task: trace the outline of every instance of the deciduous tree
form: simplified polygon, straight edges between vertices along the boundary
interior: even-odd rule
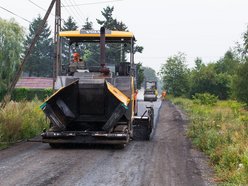
[[[144,79],[147,81],[157,81],[158,79],[156,75],[156,71],[150,67],[143,67],[144,71]]]
[[[226,73],[230,75],[234,75],[237,71],[237,69],[240,63],[240,59],[237,58],[239,57],[236,57],[233,51],[230,50],[225,53],[224,57],[217,61],[215,65],[215,69],[217,73]]]
[[[248,61],[246,61],[246,62],[240,65],[238,71],[237,70],[237,75],[234,79],[234,84],[233,82],[234,90],[233,88],[234,94],[238,100],[244,102],[248,105],[248,82],[247,84],[248,76]]]
[[[24,32],[22,27],[12,19],[9,21],[0,18],[0,92],[7,88],[7,87],[10,83],[15,73],[17,68],[20,63],[21,53],[22,55],[22,49],[24,38]]]
[[[186,63],[185,54],[181,53],[178,53],[178,54],[168,58],[165,64],[163,64],[161,68],[159,73],[163,82],[163,89],[165,89],[169,94],[173,94],[175,96],[182,96],[188,94],[189,88],[189,71],[186,65]]]
[[[217,73],[215,67],[216,69],[216,65],[217,64],[211,63],[206,66],[202,66],[199,70],[197,67],[191,71],[190,85],[191,85],[190,95],[193,96],[197,93],[207,93],[212,94],[216,96],[220,99],[226,99],[229,97],[231,82],[231,77],[232,76],[227,73]]]
[[[248,28],[247,26],[247,30],[244,34],[243,39],[243,46],[244,62],[240,64],[238,70],[237,69],[237,74],[234,79],[233,84],[233,90],[234,94],[238,100],[244,102],[248,105],[248,82],[247,84],[248,76],[248,55],[247,57],[248,51]]]
[[[142,67],[142,63],[138,63],[136,66],[137,74],[137,89],[140,89],[141,87],[141,85],[144,80],[144,68]]]

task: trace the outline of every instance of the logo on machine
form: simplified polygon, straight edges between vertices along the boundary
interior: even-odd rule
[[[100,34],[100,30],[87,30],[81,29],[80,32],[80,34]],[[111,34],[111,30],[105,30],[105,34]]]

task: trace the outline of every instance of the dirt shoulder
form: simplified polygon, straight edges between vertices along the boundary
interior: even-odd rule
[[[155,163],[147,165],[146,170],[151,170],[147,174],[145,183],[149,183],[148,185],[155,183],[167,185],[213,185],[215,184],[210,182],[211,173],[211,169],[208,165],[208,159],[204,155],[193,148],[190,141],[186,136],[186,130],[188,122],[186,116],[175,106],[168,101],[162,102],[162,108],[160,109],[159,120],[157,127],[156,133],[153,140],[154,145],[153,148],[153,152],[150,158]],[[154,175],[154,172],[159,173]]]

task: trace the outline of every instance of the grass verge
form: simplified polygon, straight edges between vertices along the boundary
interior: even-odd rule
[[[47,125],[45,116],[42,111],[39,107],[41,103],[40,101],[35,100],[29,102],[25,101],[19,102],[13,102],[13,101],[7,104],[5,108],[0,110],[0,149],[4,148],[18,141],[31,138],[41,133],[42,129],[47,127]]]
[[[216,173],[216,180],[221,185],[248,185],[248,111],[244,109],[244,105],[235,101],[219,101],[214,105],[202,105],[189,99],[179,98],[173,98],[172,100],[174,104],[180,105],[189,115],[191,122],[188,128],[187,134],[192,139],[192,143],[198,148],[204,152],[209,156]]]

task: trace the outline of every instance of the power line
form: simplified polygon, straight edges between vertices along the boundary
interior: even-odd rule
[[[83,20],[84,20],[84,19],[79,12],[80,12],[79,8],[77,7],[72,7],[75,11],[75,13],[79,16],[80,20]],[[73,4],[74,3],[76,2],[73,0],[69,0],[69,2]],[[79,11],[78,12],[78,10],[79,10]],[[81,21],[81,22],[82,22],[83,21]]]
[[[28,0],[28,1],[37,7],[43,10],[44,11],[48,11],[46,9],[42,7],[30,0]],[[53,13],[52,15],[54,15]]]
[[[65,12],[66,10],[68,14],[71,15],[70,11],[68,11],[68,10],[65,6]],[[66,22],[64,19],[62,20]],[[63,5],[62,1],[61,4]],[[62,13],[62,15],[63,15],[63,14]]]
[[[46,12],[47,10],[46,9],[42,7],[30,0],[28,0],[28,1],[37,7]],[[51,15],[55,17],[55,14],[51,13]],[[60,19],[64,21],[66,20]]]
[[[37,7],[44,11],[48,11],[46,9],[37,4],[31,0],[28,0],[28,1]],[[70,13],[66,7],[65,6],[65,10],[66,10],[70,16],[71,13],[71,11]],[[55,17],[55,15],[51,13],[51,15]],[[61,1],[61,3],[63,7],[63,3]],[[65,20],[61,18],[61,20],[65,21]]]
[[[86,17],[84,13],[82,12],[84,11],[80,11],[82,10],[78,7],[76,7],[79,11],[80,17],[82,17],[82,20],[86,20]],[[73,4],[76,4],[76,1],[75,0],[71,0],[75,3]]]
[[[80,20],[80,18],[78,18],[78,15],[76,15],[75,11],[71,10],[72,9],[68,7],[64,7],[66,8],[71,12],[70,15],[72,15],[73,14],[75,19],[78,20]],[[62,4],[61,2],[62,6],[64,6],[63,2]],[[67,3],[67,1],[65,0],[64,1]]]
[[[18,17],[23,20],[29,23],[31,23],[31,21],[27,20],[27,19],[20,16],[5,8],[1,6],[0,7],[0,8],[12,14],[12,15],[16,15],[14,16]]]
[[[62,5],[62,7],[70,7],[81,6],[88,5],[101,4],[114,2],[121,1],[125,1],[123,0],[111,0],[109,1],[95,2],[90,3],[76,4],[72,4]]]
[[[70,11],[65,7],[65,9],[69,15],[71,15]],[[65,22],[66,22],[64,19],[62,20]],[[61,4],[63,5],[62,1]],[[63,15],[63,14],[62,13],[62,15]]]

